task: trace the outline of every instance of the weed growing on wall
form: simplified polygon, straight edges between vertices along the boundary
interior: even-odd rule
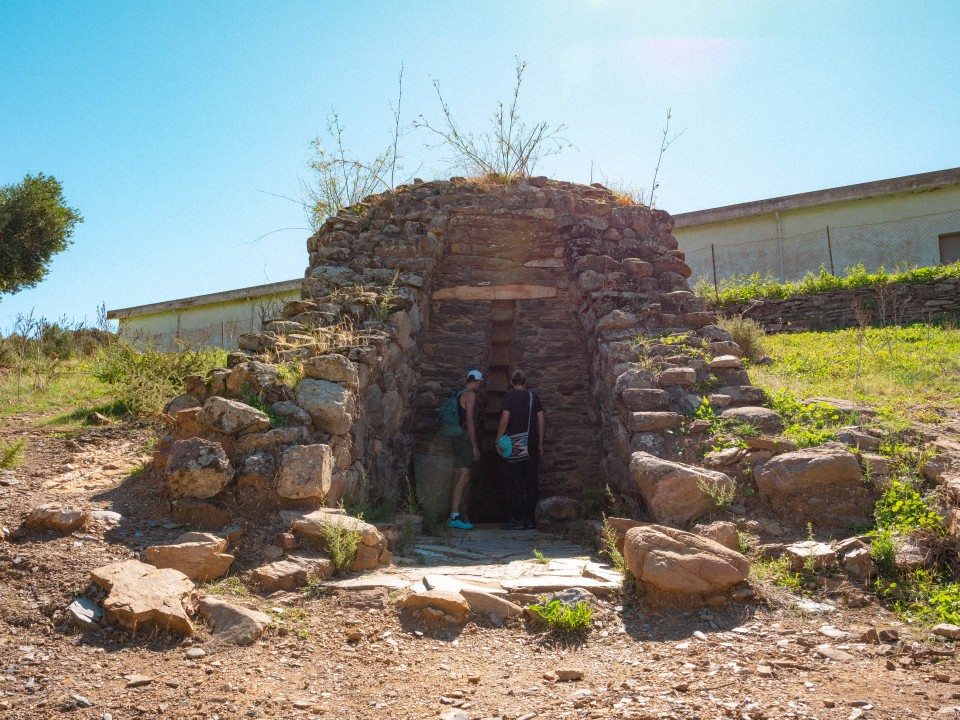
[[[361,538],[361,531],[347,528],[343,523],[342,519],[338,519],[336,523],[323,525],[321,529],[321,539],[325,550],[333,563],[336,573],[339,574],[350,567],[355,559]]]

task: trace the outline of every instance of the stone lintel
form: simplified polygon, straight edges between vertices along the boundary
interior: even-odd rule
[[[519,300],[528,300],[557,297],[557,291],[556,287],[515,284],[508,284],[506,285],[465,286],[459,286],[437,289],[432,296],[433,301],[443,301],[447,300],[468,301]]]

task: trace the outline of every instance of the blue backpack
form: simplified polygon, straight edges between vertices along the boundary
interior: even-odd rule
[[[453,392],[441,405],[438,412],[441,428],[441,435],[448,437],[454,437],[462,434],[462,429],[459,418],[459,401],[460,395],[465,391],[459,390]]]

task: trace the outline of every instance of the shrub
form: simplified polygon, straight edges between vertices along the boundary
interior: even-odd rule
[[[552,631],[562,634],[569,634],[585,630],[592,622],[592,616],[593,612],[588,603],[584,602],[579,602],[572,606],[567,605],[557,598],[548,603],[544,597],[539,604],[530,605],[530,610],[545,621]]]
[[[185,348],[175,352],[159,351],[148,344],[142,351],[125,339],[120,339],[103,348],[98,357],[93,370],[94,376],[112,387],[116,400],[122,403],[129,411],[141,416],[158,415],[167,400],[181,393],[187,377],[196,374],[205,374],[208,370],[225,365],[225,352],[215,348]]]
[[[763,326],[754,319],[739,317],[723,318],[717,321],[718,326],[728,331],[733,341],[739,345],[746,358],[752,361],[756,361],[766,354],[765,347],[765,331]]]
[[[0,440],[0,470],[9,470],[18,467],[24,462],[25,456],[26,440],[21,438],[8,443],[4,440]]]
[[[731,481],[729,485],[724,485],[701,478],[697,483],[698,489],[709,497],[715,509],[720,510],[727,510],[732,504],[736,495],[737,485],[735,481]]]
[[[346,528],[343,524],[342,519],[338,519],[336,524],[324,524],[321,529],[321,537],[324,547],[334,566],[337,575],[350,567],[354,561],[361,538],[360,531]]]

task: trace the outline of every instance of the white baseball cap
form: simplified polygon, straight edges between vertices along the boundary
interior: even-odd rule
[[[467,373],[467,381],[482,381],[483,377],[482,373],[478,370],[472,370]]]

